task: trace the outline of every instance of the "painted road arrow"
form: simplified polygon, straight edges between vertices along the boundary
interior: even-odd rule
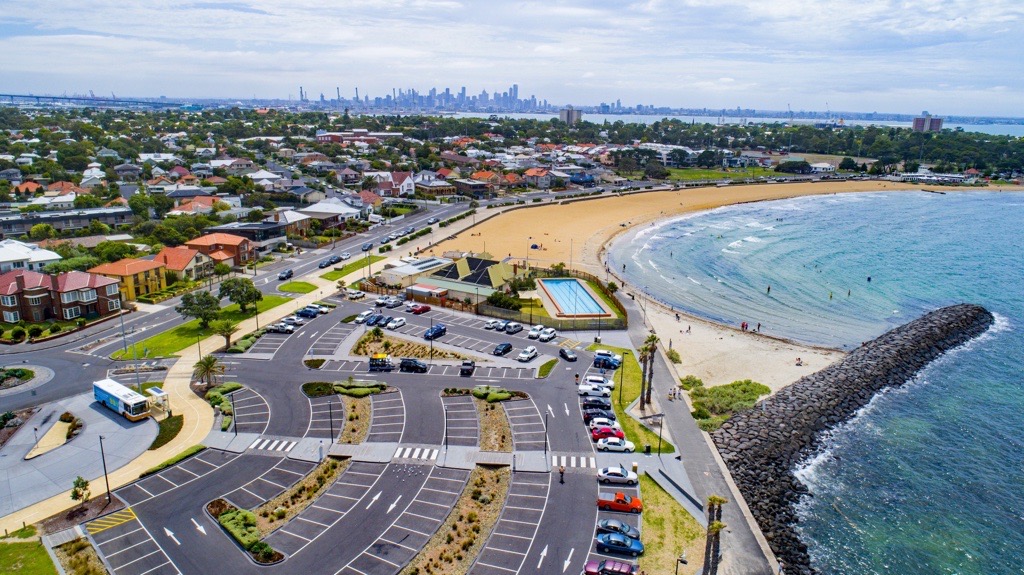
[[[205,537],[206,533],[205,528],[201,525],[193,518],[191,518],[192,523],[194,524],[198,531],[200,531]]]
[[[554,418],[554,413],[552,408],[549,403],[547,406],[547,408],[549,413],[552,418]]]
[[[383,492],[378,492],[371,500],[366,509],[369,509],[380,497],[382,493]]]
[[[399,495],[397,499],[389,506],[387,513],[389,513],[397,506],[398,502],[402,499],[402,495]]]
[[[567,569],[571,562],[572,556],[574,552],[574,548],[572,548],[567,558],[563,564],[563,568],[562,572],[564,573]]]
[[[548,550],[548,546],[546,545],[540,554],[540,558],[537,565],[537,569],[540,569],[541,565],[545,558],[547,554]]]
[[[564,403],[565,411],[567,418],[570,414],[569,409],[567,403]]]
[[[182,544],[177,539],[172,531],[165,527],[164,530],[166,535],[173,540],[176,544],[180,546]]]

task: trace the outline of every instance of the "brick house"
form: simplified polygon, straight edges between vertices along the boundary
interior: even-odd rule
[[[25,270],[15,270],[0,275],[0,319],[6,323],[15,323],[19,321],[38,322],[52,319],[63,320],[72,320],[79,317],[94,318],[117,313],[121,308],[121,297],[117,280],[100,275],[77,271],[73,271],[58,275],[51,275]]]
[[[218,232],[199,237],[189,241],[185,245],[190,248],[195,249],[210,257],[217,263],[225,263],[235,266],[242,266],[255,257],[255,246],[250,240],[244,237],[226,233]]]
[[[89,273],[99,274],[118,281],[120,290],[125,301],[133,301],[139,296],[144,296],[165,289],[166,285],[165,273],[166,267],[164,263],[134,258],[126,258],[115,262],[102,264],[88,270]]]
[[[182,279],[197,280],[212,275],[214,264],[213,259],[197,250],[182,246],[176,247],[165,247],[154,257],[153,261],[164,264],[167,270],[175,271]]]

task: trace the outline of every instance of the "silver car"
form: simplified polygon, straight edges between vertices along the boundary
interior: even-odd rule
[[[598,470],[597,477],[599,482],[606,484],[616,483],[617,484],[636,485],[638,480],[637,474],[623,467],[607,467]]]

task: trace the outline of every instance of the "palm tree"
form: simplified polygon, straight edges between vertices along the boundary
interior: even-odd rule
[[[650,405],[653,386],[653,371],[657,349],[657,345],[660,340],[658,336],[652,333],[645,339],[645,346],[648,350],[648,354],[646,375],[647,379],[646,384],[646,403]]]
[[[647,379],[648,361],[650,354],[647,346],[641,346],[638,350],[638,357],[641,369],[641,386],[639,396],[639,406],[642,412],[644,410],[646,403],[645,387]]]
[[[238,331],[238,324],[226,319],[211,321],[211,327],[213,332],[225,338],[225,348],[230,347],[230,339],[233,334]]]
[[[212,387],[216,382],[216,378],[223,375],[226,369],[216,356],[208,355],[201,358],[194,365],[193,377],[196,381],[204,383],[208,387]]]
[[[725,525],[721,523],[721,506],[729,501],[724,498],[713,494],[708,497],[706,506],[708,515],[708,525],[705,544],[705,557],[702,575],[710,575],[716,572],[718,564],[717,558],[719,547],[719,534],[721,530]]]
[[[725,529],[726,525],[719,521],[714,521],[709,525],[708,530],[709,538],[713,539],[713,544],[710,558],[705,557],[705,565],[709,570],[709,575],[717,575],[717,570],[719,566],[720,552],[720,547],[721,531]]]

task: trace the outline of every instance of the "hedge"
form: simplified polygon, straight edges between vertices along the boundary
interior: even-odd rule
[[[305,383],[301,386],[302,392],[309,397],[321,397],[335,394],[334,383],[320,381]]]
[[[233,536],[244,549],[249,550],[260,541],[260,532],[257,526],[257,522],[256,515],[249,511],[235,508],[224,512],[218,518],[219,523]]]
[[[142,478],[162,470],[178,463],[181,461],[206,449],[204,445],[198,444],[187,449],[175,456],[143,472],[139,477]]]

